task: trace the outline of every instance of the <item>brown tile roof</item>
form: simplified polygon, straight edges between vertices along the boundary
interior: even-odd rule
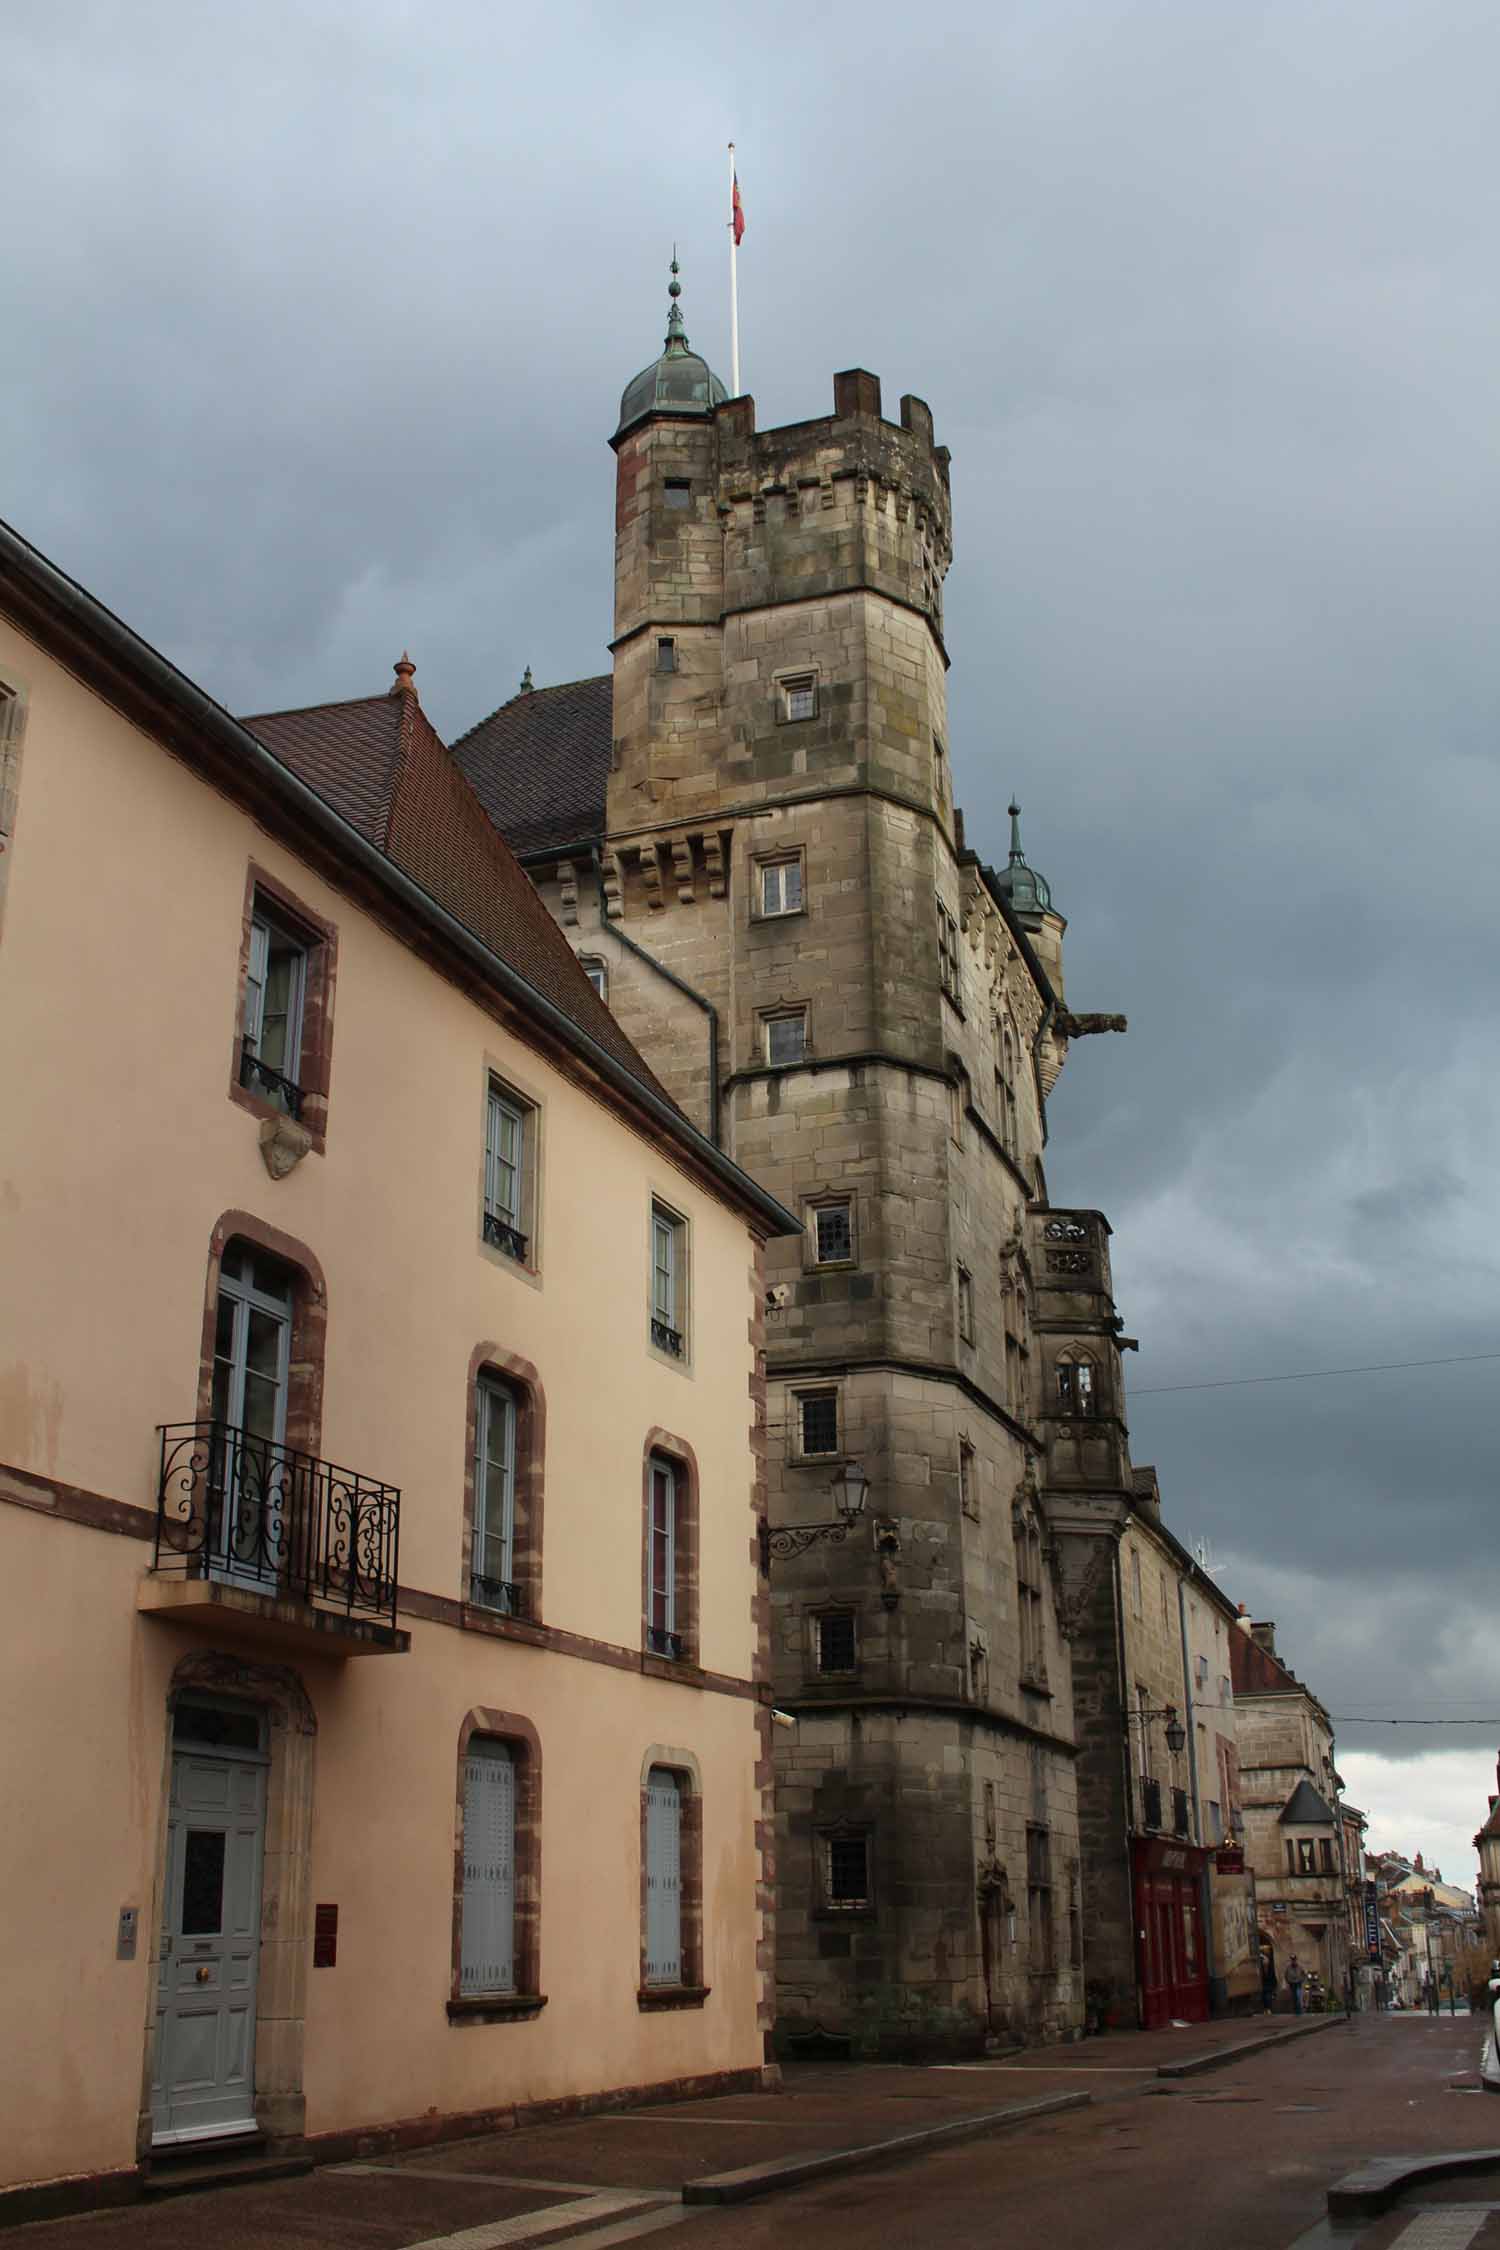
[[[665,1091],[601,1000],[507,843],[421,709],[416,693],[397,690],[386,695],[245,719],[241,723],[407,875],[659,1096]]]
[[[604,835],[606,792],[612,749],[612,676],[607,674],[546,688],[521,691],[453,743],[453,755],[473,785],[491,819],[518,853],[525,854]]]

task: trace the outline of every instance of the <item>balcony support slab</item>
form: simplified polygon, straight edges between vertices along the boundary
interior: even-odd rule
[[[407,1653],[412,1638],[407,1630],[297,1599],[284,1599],[206,1577],[181,1578],[148,1572],[138,1586],[137,1610],[159,1621],[247,1644],[260,1650],[341,1661],[356,1656]]]

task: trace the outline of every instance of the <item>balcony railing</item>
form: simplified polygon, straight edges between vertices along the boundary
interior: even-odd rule
[[[473,1606],[511,1617],[523,1617],[527,1614],[525,1592],[519,1583],[500,1580],[476,1573],[471,1575],[471,1602]]]
[[[300,1119],[303,1093],[297,1083],[258,1058],[251,1039],[244,1037],[242,1044],[239,1078],[241,1086],[283,1110],[294,1119]]]
[[[660,1318],[653,1316],[651,1323],[651,1334],[653,1345],[677,1358],[683,1357],[684,1343],[682,1333]]]
[[[1172,1792],[1173,1832],[1177,1837],[1186,1838],[1190,1835],[1189,1804],[1188,1795],[1185,1789],[1174,1787]]]
[[[1162,1794],[1160,1782],[1150,1778],[1143,1778],[1141,1785],[1142,1799],[1143,1825],[1148,1831],[1159,1831],[1162,1827]]]
[[[154,1569],[165,1576],[206,1578],[283,1598],[291,1597],[396,1625],[400,1491],[390,1485],[217,1421],[162,1425]]]
[[[497,1214],[486,1210],[483,1220],[483,1238],[486,1243],[500,1250],[518,1262],[525,1265],[529,1240],[527,1236]]]

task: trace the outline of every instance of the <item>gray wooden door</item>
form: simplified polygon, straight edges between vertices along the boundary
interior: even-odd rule
[[[160,2144],[254,2130],[254,2036],[267,1761],[254,1755],[178,1749],[173,1758],[152,2096],[155,2143]]]

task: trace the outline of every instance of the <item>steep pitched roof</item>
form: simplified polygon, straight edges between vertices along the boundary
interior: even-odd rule
[[[546,688],[523,690],[455,741],[452,754],[472,784],[490,818],[518,854],[602,837],[605,828],[607,779],[612,751],[612,675],[606,674]]]
[[[398,688],[385,695],[246,718],[243,725],[424,890],[495,951],[656,1094],[665,1091],[592,986],[525,872],[423,712],[415,690]]]
[[[1334,1824],[1334,1816],[1330,1807],[1310,1781],[1303,1777],[1298,1782],[1279,1817],[1281,1824],[1300,1826]]]

